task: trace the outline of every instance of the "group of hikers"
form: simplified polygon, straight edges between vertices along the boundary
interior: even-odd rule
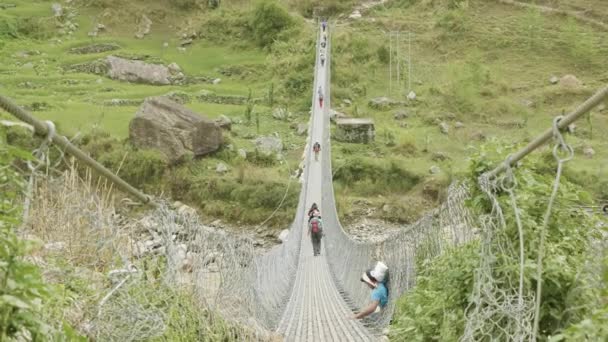
[[[320,44],[321,46],[319,54],[320,61],[321,63],[321,67],[325,67],[326,56],[327,38],[327,23],[324,19],[321,24],[322,32],[322,39]],[[319,86],[318,91],[319,106],[322,108],[323,106],[323,90],[322,86]]]
[[[383,262],[378,261],[375,266],[365,271],[361,276],[360,281],[370,288],[371,292],[371,302],[364,308],[363,308],[356,314],[349,318],[356,319],[360,319],[372,314],[380,312],[388,303],[388,268]],[[319,256],[321,253],[321,241],[324,236],[323,227],[323,223],[318,205],[314,202],[308,212],[308,235],[311,239],[313,250],[313,256]]]
[[[366,308],[362,308],[357,314],[348,318],[356,319],[360,319],[369,315],[380,312],[388,303],[388,267],[382,262],[378,261],[375,266],[365,271],[359,280],[371,289],[371,301]],[[324,228],[320,210],[317,204],[313,203],[311,207],[308,211],[308,229],[307,234],[311,239],[314,257],[321,255],[321,242],[324,235]],[[321,67],[325,67],[325,54],[327,43],[327,23],[324,19],[321,24],[322,34],[320,56]],[[319,142],[315,142],[313,146],[313,150],[315,154],[315,161],[318,161],[318,157],[321,147]],[[318,89],[319,106],[323,108],[323,89],[320,85]]]

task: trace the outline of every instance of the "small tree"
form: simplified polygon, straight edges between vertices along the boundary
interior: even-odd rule
[[[268,106],[272,108],[274,104],[274,83],[271,83],[269,87],[268,94]]]
[[[287,10],[279,5],[275,2],[270,0],[264,0],[259,2],[254,11],[251,24],[253,31],[254,37],[260,47],[265,48],[269,47],[279,36],[281,32],[290,27],[293,26],[294,22]]]
[[[252,94],[251,89],[249,89],[248,97],[246,102],[245,117],[248,125],[252,124],[251,123],[252,116],[254,104],[253,105]]]

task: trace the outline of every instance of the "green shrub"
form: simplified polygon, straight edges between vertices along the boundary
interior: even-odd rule
[[[265,48],[269,48],[280,35],[282,31],[287,29],[294,25],[294,21],[288,12],[276,2],[269,0],[263,0],[257,4],[254,10],[251,25],[254,37],[260,47]]]
[[[364,158],[356,157],[337,161],[334,170],[334,180],[344,186],[355,189],[356,192],[365,195],[369,195],[387,193],[405,193],[411,189],[420,182],[421,177],[411,172],[399,165],[394,161],[385,162],[383,163]]]
[[[123,147],[116,147],[110,152],[100,155],[98,161],[113,172],[117,172],[118,176],[134,187],[155,193],[159,192],[158,187],[167,166],[167,160],[158,151],[152,150],[144,150],[134,149],[128,145]]]
[[[48,38],[50,31],[43,25],[41,20],[37,18],[14,18],[0,17],[0,38],[5,39],[24,39],[22,38],[41,39]]]
[[[203,17],[203,21],[200,27],[199,35],[212,42],[217,43],[224,43],[247,42],[252,36],[250,22],[250,12],[243,9],[227,9],[221,8],[218,10],[207,12]]]

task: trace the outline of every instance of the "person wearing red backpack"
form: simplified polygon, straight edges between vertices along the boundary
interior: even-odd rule
[[[308,234],[311,238],[312,243],[313,247],[313,252],[314,256],[320,255],[321,245],[321,239],[323,235],[323,226],[322,221],[320,216],[313,216],[309,221],[309,225]]]

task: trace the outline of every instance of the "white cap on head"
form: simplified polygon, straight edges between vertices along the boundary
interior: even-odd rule
[[[388,267],[383,262],[379,261],[378,261],[374,268],[370,272],[373,277],[379,282],[384,282],[388,269]]]

